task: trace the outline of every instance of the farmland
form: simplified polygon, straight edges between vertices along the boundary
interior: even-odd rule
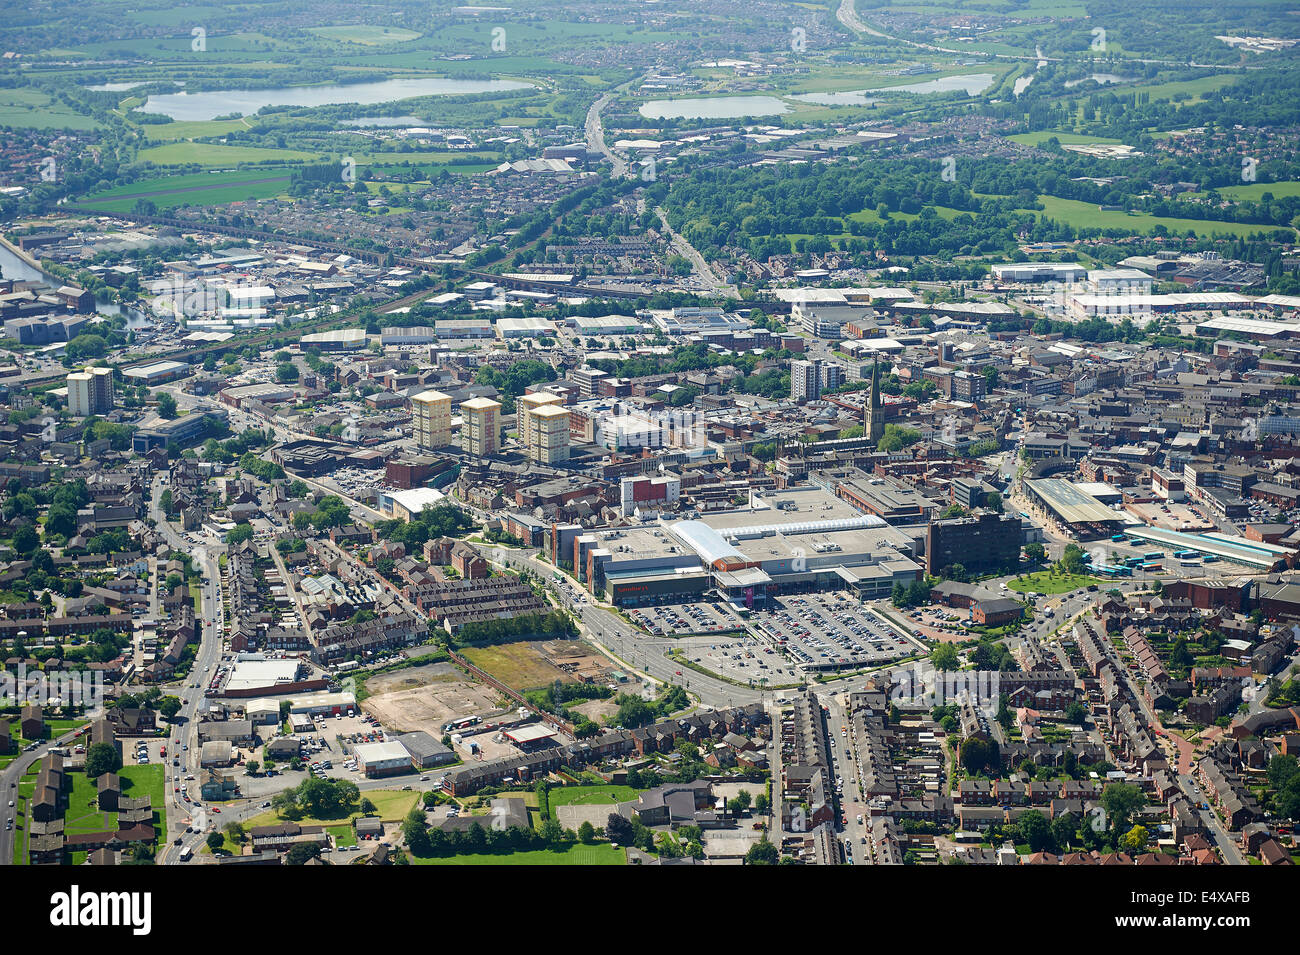
[[[269,197],[285,192],[291,176],[287,170],[266,169],[253,171],[200,174],[155,178],[117,187],[86,197],[82,203],[107,212],[131,212],[138,200],[146,199],[161,211],[185,204],[219,205],[228,202]]]

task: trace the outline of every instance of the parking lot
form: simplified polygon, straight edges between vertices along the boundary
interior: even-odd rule
[[[910,654],[916,650],[900,634],[868,613],[857,601],[841,594],[807,594],[774,599],[769,609],[753,611],[752,621],[765,636],[781,647],[796,665],[807,670],[842,669],[876,665]]]
[[[706,602],[684,603],[630,609],[628,613],[632,620],[652,635],[717,634],[733,632],[743,629],[743,622],[726,605]]]
[[[798,682],[798,674],[794,667],[771,646],[748,634],[744,636],[720,640],[704,636],[693,636],[682,639],[680,649],[686,654],[688,659],[710,671],[733,681],[756,684],[765,679],[769,685],[778,686]]]

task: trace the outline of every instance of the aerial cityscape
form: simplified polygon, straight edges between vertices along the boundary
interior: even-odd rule
[[[252,866],[673,865],[1250,867],[1295,864],[1300,778],[1300,16],[1278,0],[805,0],[497,0],[477,7],[448,0],[5,2],[0,27],[0,710],[1,863],[37,871],[171,866],[189,873]]]

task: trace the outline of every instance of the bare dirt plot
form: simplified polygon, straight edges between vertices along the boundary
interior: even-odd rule
[[[568,706],[569,711],[581,714],[594,722],[599,723],[617,713],[618,705],[610,700],[592,700],[577,704]]]
[[[434,682],[457,682],[465,680],[465,674],[450,663],[436,663],[423,666],[403,668],[376,674],[366,679],[366,688],[373,695],[424,686]]]
[[[372,714],[385,726],[400,732],[425,731],[439,739],[443,734],[443,727],[450,721],[473,715],[486,716],[501,712],[499,692],[489,687],[461,679],[462,680],[426,682],[419,686],[373,695],[361,704],[363,710]]]

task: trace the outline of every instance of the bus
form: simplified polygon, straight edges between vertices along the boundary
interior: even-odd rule
[[[1202,559],[1204,563],[1216,562],[1219,560],[1218,556],[1211,554],[1205,554]]]
[[[1104,564],[1100,564],[1092,567],[1091,572],[1095,575],[1106,578],[1125,577],[1132,577],[1132,571],[1130,568],[1122,566],[1112,566]]]
[[[1164,555],[1163,552],[1157,552],[1148,552],[1143,555],[1143,559],[1147,561],[1157,561],[1162,559]]]
[[[1158,572],[1162,570],[1162,564],[1159,562],[1149,562],[1142,564],[1142,570],[1146,572]]]
[[[183,847],[179,855],[179,862],[187,862],[192,856],[192,849],[189,845]]]
[[[1119,533],[1112,535],[1111,540],[1117,543],[1126,541],[1126,536],[1122,533]]]
[[[1127,557],[1124,561],[1125,566],[1131,567],[1138,567],[1144,563],[1144,557]]]
[[[1191,558],[1195,558],[1199,555],[1199,551],[1189,550],[1183,550],[1174,552],[1174,557],[1178,559],[1183,560]]]

